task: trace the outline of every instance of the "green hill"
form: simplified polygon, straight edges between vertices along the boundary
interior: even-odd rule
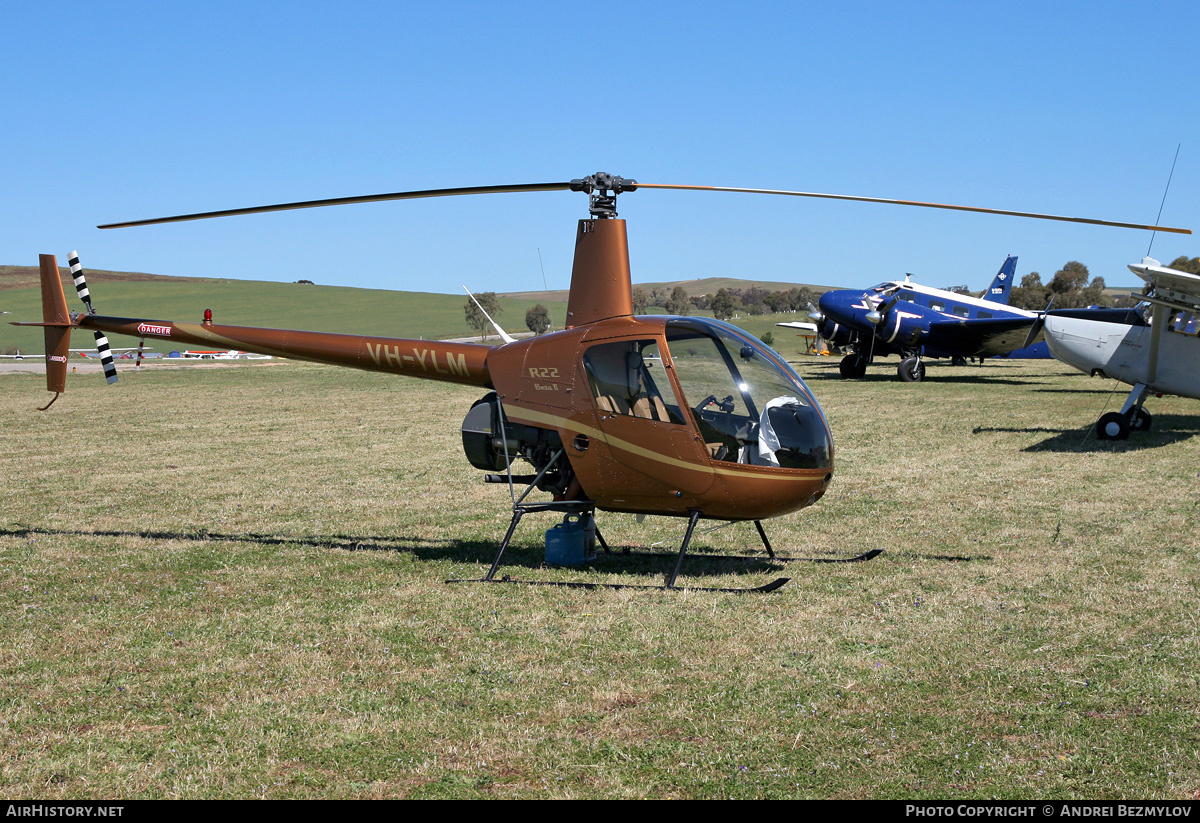
[[[176,277],[150,274],[88,270],[88,281],[97,311],[104,314],[162,320],[200,320],[205,309],[212,309],[216,323],[418,338],[466,337],[473,333],[464,320],[465,295],[394,291],[259,281]],[[15,349],[39,354],[43,350],[42,329],[11,326],[7,320],[36,321],[41,319],[38,269],[28,266],[0,266],[0,313],[0,346],[0,353]],[[498,296],[503,312],[496,319],[508,332],[525,332],[524,313],[538,302],[548,306],[555,329],[565,324],[566,290],[543,292],[505,293]],[[770,290],[790,288],[797,284],[743,281],[722,277],[678,282],[637,284],[643,288],[683,286],[691,294],[713,293],[720,288],[748,288],[755,286]],[[67,269],[59,267],[71,310],[81,309]],[[759,334],[772,326],[774,315],[746,319],[752,332]],[[74,347],[90,346],[92,338],[79,336],[71,342]],[[113,341],[114,346],[136,345],[129,338]],[[790,313],[782,319],[796,319]]]
[[[88,282],[97,311],[107,315],[166,320],[201,320],[204,309],[211,309],[217,323],[419,338],[465,337],[473,333],[464,320],[465,296],[256,281],[183,278],[152,275],[88,271]],[[0,266],[0,310],[9,312],[2,320],[41,320],[40,295],[35,267]],[[496,318],[509,332],[525,331],[524,313],[538,301],[546,304],[556,327],[561,327],[565,317],[565,303],[502,295],[502,314]],[[16,346],[24,351],[42,352],[42,330],[16,327],[4,322],[0,324],[0,352]],[[70,308],[82,308],[75,296],[73,285],[66,270],[62,270]],[[91,341],[79,339],[75,347],[87,346]],[[112,343],[117,346],[132,345],[126,340]]]

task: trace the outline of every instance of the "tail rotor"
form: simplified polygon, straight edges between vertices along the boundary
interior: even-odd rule
[[[97,329],[94,333],[96,345],[103,367],[106,382],[111,385],[119,380],[109,342],[104,332]],[[88,289],[84,272],[80,263],[77,251],[71,251],[68,261],[76,289],[79,297],[86,307],[88,314],[95,314]]]

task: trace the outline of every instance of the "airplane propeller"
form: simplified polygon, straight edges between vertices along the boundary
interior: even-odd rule
[[[1029,331],[1022,347],[1027,348],[1032,345],[1037,336],[1041,333],[1045,323],[1045,316],[1051,309],[1056,295],[1053,295],[1042,313],[1036,318]]]
[[[899,295],[897,294],[883,301],[877,306],[866,314],[866,319],[873,325],[879,327],[885,325],[888,316],[890,312],[899,301]],[[869,306],[870,302],[868,295],[864,294],[863,299],[865,304]]]

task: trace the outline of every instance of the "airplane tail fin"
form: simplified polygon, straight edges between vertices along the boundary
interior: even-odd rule
[[[1006,259],[989,287],[985,292],[982,299],[989,301],[1006,305],[1009,303],[1015,272],[1017,257],[1009,255]]]

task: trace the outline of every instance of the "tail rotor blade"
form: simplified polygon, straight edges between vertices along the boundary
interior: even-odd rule
[[[95,312],[91,302],[90,295],[86,282],[85,275],[81,266],[77,251],[72,251],[69,256],[68,260],[72,277],[79,297],[86,307],[89,314],[94,314]]]
[[[97,330],[94,333],[97,349],[99,353],[102,364],[105,377],[107,383],[112,384],[118,382],[118,377],[108,339],[102,331]]]
[[[94,334],[96,345],[101,361],[107,384],[117,383],[118,379],[113,356],[108,339],[102,331],[96,330]],[[90,314],[95,314],[86,282],[86,277],[81,265],[77,251],[71,251],[68,260],[72,276],[79,296]]]

